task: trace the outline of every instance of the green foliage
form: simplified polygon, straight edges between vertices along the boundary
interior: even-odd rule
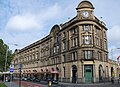
[[[2,39],[0,39],[0,70],[3,71],[4,71],[5,61],[7,49],[8,49],[7,58],[7,70],[9,68],[12,58],[12,52],[10,51],[8,46],[4,43]]]
[[[4,83],[0,83],[0,87],[7,87]]]

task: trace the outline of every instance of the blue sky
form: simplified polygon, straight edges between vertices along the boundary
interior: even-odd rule
[[[10,43],[10,49],[14,50],[16,48],[20,49],[38,40],[39,40],[49,34],[49,33],[51,29],[55,24],[59,24],[64,23],[69,20],[71,20],[67,18],[74,18],[72,17],[76,16],[76,9],[75,9],[77,6],[82,0],[0,0],[0,38],[2,38],[5,42],[6,43]],[[120,3],[120,0],[88,0],[94,5],[95,9],[94,13],[98,18],[106,23],[108,29],[107,33],[108,39],[108,48],[110,53],[111,53],[111,49],[120,47],[120,40],[119,36],[120,28],[120,11],[119,7]],[[119,55],[120,51],[120,50],[114,50],[113,53],[114,55],[112,56],[116,57]],[[11,44],[16,43],[20,46],[16,47]],[[102,17],[102,19],[99,18]]]

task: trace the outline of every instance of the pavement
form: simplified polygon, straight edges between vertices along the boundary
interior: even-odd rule
[[[19,87],[19,85],[13,82],[5,82],[6,86],[9,87]],[[22,85],[21,87],[23,87]]]
[[[21,85],[19,85],[19,81],[16,81],[12,82],[5,82],[6,86],[9,87],[47,87],[47,86],[40,84],[31,82],[21,81]]]
[[[120,82],[118,85],[118,82],[115,82],[113,85],[111,82],[101,83],[87,84],[83,84],[69,83],[61,83],[61,82],[58,84],[52,84],[52,86],[50,87],[120,87]],[[4,83],[8,86],[6,87],[48,87],[47,82],[43,81],[42,81],[39,83],[35,83],[31,82],[21,81],[21,86],[19,86],[19,82],[17,81],[13,81],[15,82],[6,82]]]

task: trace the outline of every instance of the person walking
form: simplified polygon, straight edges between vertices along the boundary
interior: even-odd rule
[[[105,83],[105,71],[103,71],[103,78],[102,78],[104,85]]]
[[[112,84],[114,84],[114,80],[115,76],[114,71],[112,72],[112,76],[111,80]]]

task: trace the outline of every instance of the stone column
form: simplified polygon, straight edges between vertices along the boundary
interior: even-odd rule
[[[85,82],[84,73],[84,61],[82,61],[82,82],[84,83]]]

